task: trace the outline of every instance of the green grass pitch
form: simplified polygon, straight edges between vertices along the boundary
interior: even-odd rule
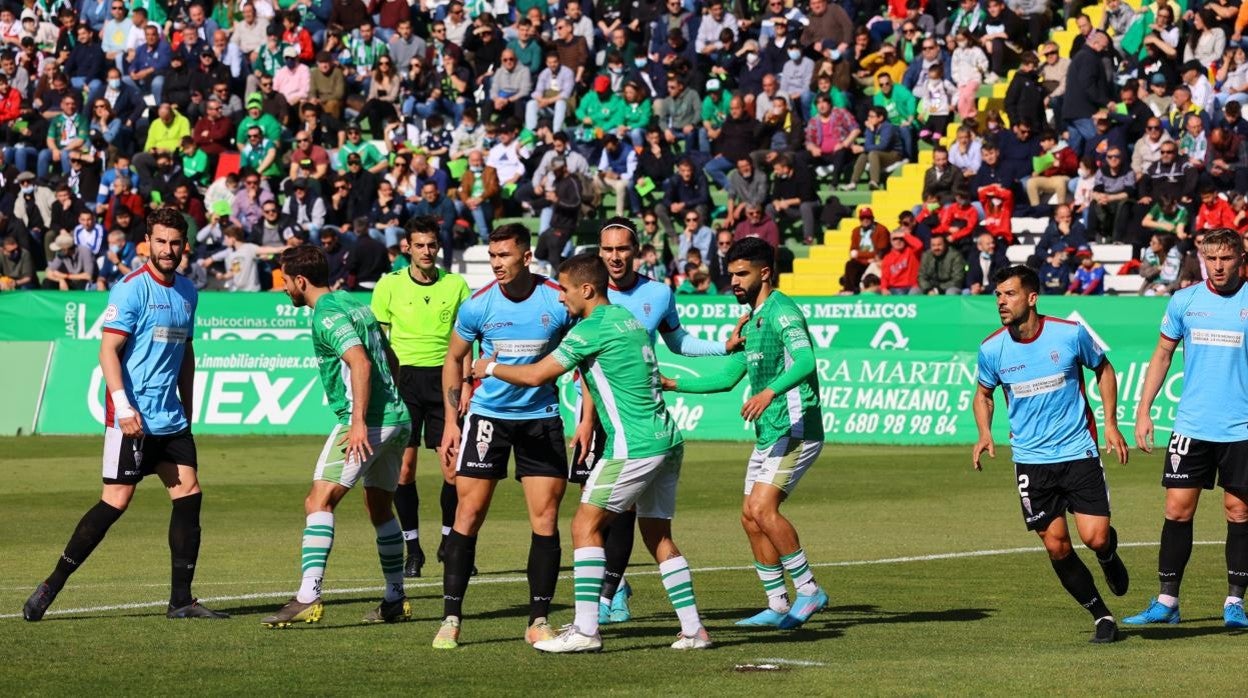
[[[389,627],[356,624],[379,597],[380,580],[372,532],[356,494],[340,507],[335,545],[328,566],[325,619],[318,625],[276,631],[263,628],[258,619],[279,606],[297,587],[302,501],[321,440],[308,438],[200,438],[201,480],[205,488],[204,533],[196,590],[210,605],[235,615],[225,622],[167,621],[162,614],[168,586],[167,499],[154,477],[143,484],[131,509],[69,585],[42,624],[25,624],[18,614],[27,594],[49,571],[77,520],[98,496],[100,438],[0,438],[0,689],[5,695],[134,694],[361,694],[402,691],[413,694],[726,695],[801,694],[1140,694],[1175,689],[1219,695],[1242,685],[1245,636],[1224,630],[1219,609],[1226,589],[1220,492],[1208,493],[1196,527],[1197,544],[1185,581],[1182,625],[1131,630],[1117,646],[1089,646],[1090,618],[1063,592],[1034,536],[1023,529],[1007,450],[976,474],[969,466],[969,449],[828,447],[787,507],[832,606],[798,631],[742,630],[732,624],[764,603],[737,515],[747,444],[692,443],[687,450],[674,533],[692,565],[698,604],[717,647],[685,654],[667,648],[679,627],[640,544],[633,557],[634,622],[602,629],[606,652],[595,656],[543,656],[523,644],[527,589],[523,579],[529,533],[519,488],[513,480],[501,484],[477,549],[481,575],[468,588],[462,648],[447,653],[430,649],[441,611],[440,566],[432,560],[438,529],[436,477],[429,451],[420,472],[422,526],[431,563],[409,589],[415,621]],[[1116,524],[1133,580],[1128,596],[1108,599],[1118,618],[1141,610],[1155,591],[1156,542],[1161,522],[1160,459],[1135,453],[1131,465],[1108,464]],[[571,580],[560,580],[552,622],[571,621]],[[564,565],[571,567],[570,518],[576,494],[569,490],[564,510]],[[736,665],[774,663],[780,671],[740,672]],[[1090,552],[1082,555],[1106,590]]]

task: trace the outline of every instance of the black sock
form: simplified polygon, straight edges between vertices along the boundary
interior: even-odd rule
[[[1097,590],[1091,572],[1073,550],[1067,557],[1060,560],[1051,560],[1052,566],[1063,586],[1080,605],[1090,612],[1094,619],[1112,615]]]
[[[621,582],[629,561],[634,543],[635,533],[636,512],[633,510],[617,515],[605,532],[604,548],[606,560],[601,596],[608,599],[613,598]]]
[[[556,586],[561,558],[560,538],[557,529],[553,535],[545,536],[532,533],[527,570],[530,592],[530,623],[541,617],[548,617],[550,605]]]
[[[462,603],[470,577],[470,572],[475,561],[476,536],[467,536],[453,530],[447,535],[444,559],[444,573],[443,577],[444,597],[444,616],[462,617]]]
[[[1118,540],[1116,530],[1111,526],[1109,530],[1109,535],[1107,548],[1103,551],[1099,552],[1094,551],[1099,562],[1106,563],[1112,561],[1116,554],[1118,544]]]
[[[1248,585],[1248,523],[1240,523],[1228,522],[1225,554],[1228,572],[1228,596],[1239,598],[1244,598],[1245,590]]]
[[[404,535],[406,550],[410,556],[420,549],[419,537],[408,538],[408,531],[419,532],[419,496],[414,482],[406,484],[399,484],[396,488],[393,499],[395,511]]]
[[[51,588],[54,593],[58,593],[64,586],[69,576],[81,566],[105,536],[111,525],[119,519],[123,512],[102,501],[98,501],[81,519],[66,546],[52,573],[45,581]]]
[[[171,556],[172,570],[170,605],[176,608],[192,603],[191,587],[194,576],[201,540],[200,514],[202,501],[202,492],[173,500],[169,528],[168,539]]]
[[[454,524],[458,500],[457,491],[455,485],[447,483],[444,480],[440,495],[440,501],[442,521],[443,528],[447,529],[452,528]]]
[[[1182,522],[1166,519],[1161,533],[1158,568],[1161,594],[1178,597],[1185,567],[1190,558],[1193,545],[1193,521]]]

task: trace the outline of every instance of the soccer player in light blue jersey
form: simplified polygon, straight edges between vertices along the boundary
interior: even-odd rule
[[[157,474],[173,500],[168,536],[172,562],[171,594],[167,618],[227,618],[226,614],[210,611],[190,594],[201,540],[200,515],[202,496],[197,479],[197,453],[191,430],[194,381],[194,356],[192,345],[197,294],[192,282],[175,272],[187,244],[187,222],[175,208],[159,208],[147,217],[147,238],[151,260],[110,289],[99,358],[106,386],[102,493],[99,501],[83,516],[50,577],[38,586],[22,609],[26,621],[39,621],[67,581],[84,562],[127,508],[138,484],[146,475]]]
[[[474,562],[477,538],[498,482],[507,477],[509,459],[515,451],[516,478],[521,482],[533,531],[527,568],[530,591],[530,621],[525,637],[529,644],[555,636],[547,618],[558,575],[561,553],[557,523],[559,507],[570,475],[555,383],[520,388],[489,376],[474,390],[461,428],[458,419],[463,384],[472,378],[463,371],[474,342],[480,344],[480,356],[497,356],[497,363],[513,365],[537,363],[555,348],[574,321],[559,300],[559,285],[531,272],[530,232],[521,224],[499,226],[489,237],[489,258],[496,280],[461,304],[443,367],[442,382],[446,400],[446,422],[440,451],[444,468],[453,469],[458,499],[454,525],[446,540],[444,575],[444,620],[432,644],[438,650],[458,647],[463,599]]]
[[[1223,228],[1206,232],[1198,247],[1207,277],[1206,282],[1183,289],[1171,297],[1161,324],[1159,342],[1150,361],[1136,415],[1135,435],[1138,448],[1150,454],[1155,444],[1151,407],[1169,371],[1177,345],[1183,343],[1183,385],[1178,411],[1164,459],[1162,481],[1165,492],[1164,522],[1161,530],[1158,569],[1161,590],[1145,611],[1123,620],[1128,624],[1179,623],[1179,588],[1193,545],[1193,522],[1202,489],[1223,488],[1223,505],[1227,521],[1225,552],[1229,589],[1223,605],[1225,627],[1248,628],[1243,602],[1248,579],[1248,349],[1244,341],[1248,325],[1248,286],[1240,276],[1245,254],[1242,239],[1234,230]]]
[[[632,221],[624,217],[613,217],[600,229],[599,252],[607,267],[610,280],[608,291],[610,303],[627,308],[647,331],[651,346],[660,335],[670,351],[685,356],[704,356],[723,355],[737,349],[740,339],[724,342],[698,339],[681,326],[673,292],[667,285],[636,273],[634,263],[639,253],[638,232]],[[600,602],[599,623],[606,624],[624,622],[632,618],[629,603],[631,589],[623,579],[634,543],[636,512],[631,510],[616,516],[605,531],[606,568]],[[594,415],[592,405],[586,402],[577,434],[574,438],[573,482],[584,483],[593,469],[606,435],[601,423]]]
[[[1111,591],[1120,596],[1126,593],[1129,582],[1128,572],[1117,552],[1117,535],[1110,523],[1109,495],[1097,441],[1096,426],[1085,392],[1083,368],[1094,370],[1104,409],[1106,445],[1126,464],[1127,446],[1117,426],[1117,381],[1113,366],[1082,325],[1038,314],[1036,306],[1040,285],[1036,272],[1022,265],[1002,269],[995,277],[997,306],[1002,326],[982,343],[978,356],[978,388],[973,405],[979,436],[972,452],[973,466],[980,471],[982,453],[995,457],[991,426],[994,409],[993,393],[1000,385],[1006,398],[1018,490],[1025,526],[1039,534],[1062,586],[1094,617],[1093,643],[1112,643],[1121,638],[1114,619],[1098,591],[1092,574],[1072,548],[1066,515],[1070,510],[1083,543],[1095,552]]]

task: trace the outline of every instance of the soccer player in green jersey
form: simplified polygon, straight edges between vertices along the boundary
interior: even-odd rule
[[[287,249],[280,258],[287,294],[295,307],[312,307],[312,340],[328,404],[339,418],[320,454],[310,491],[305,501],[306,523],[302,541],[302,582],[297,596],[261,623],[270,628],[288,627],[297,622],[313,623],[322,619],[322,582],[334,535],[334,509],[353,486],[362,480],[365,491],[365,508],[375,528],[376,541],[385,584],[383,602],[362,619],[366,623],[409,621],[412,614],[404,592],[402,533],[391,506],[410,429],[410,416],[393,379],[399,365],[370,308],[345,291],[330,291],[328,261],[321,249],[306,245]]]
[[[602,533],[614,517],[635,507],[643,540],[658,564],[664,585],[682,625],[673,649],[704,649],[712,645],[698,614],[688,562],[675,545],[671,532],[679,473],[683,457],[683,437],[668,413],[661,394],[657,359],[643,324],[627,309],[608,300],[608,271],[602,259],[594,252],[573,256],[559,267],[559,300],[579,322],[567,333],[559,347],[535,364],[509,365],[494,362],[494,357],[474,361],[473,378],[492,377],[519,386],[546,385],[568,371],[579,368],[601,417],[606,436],[602,456],[582,491],[581,504],[573,518],[575,621],[555,637],[534,642],[535,649],[553,653],[600,651],[599,600],[606,562]]]
[[[388,337],[399,362],[398,387],[412,417],[412,428],[404,455],[394,502],[406,547],[405,577],[420,577],[425,558],[419,539],[419,497],[414,480],[422,430],[426,449],[437,450],[441,445],[445,420],[442,385],[442,368],[459,307],[469,296],[469,289],[462,276],[440,270],[437,265],[439,251],[438,222],[430,217],[416,217],[409,225],[408,241],[412,265],[386,275],[378,281],[371,300],[371,308]],[[454,471],[447,469],[441,489],[442,544],[438,548],[437,560],[443,562],[445,539],[454,523],[457,500]],[[460,418],[467,410],[468,402],[465,398],[460,409]],[[463,388],[470,398],[471,384],[465,384]],[[471,366],[466,360],[464,367],[465,375]]]
[[[734,354],[726,370],[699,378],[663,379],[663,389],[694,393],[711,393],[729,390],[748,374],[752,396],[741,408],[742,418],[755,424],[757,442],[747,467],[741,520],[755,557],[755,567],[768,599],[768,608],[737,625],[797,628],[829,603],[827,594],[817,585],[794,527],[778,510],[823,449],[823,432],[815,358],[804,315],[792,300],[773,288],[775,249],[758,238],[746,238],[734,242],[726,259],[733,292],[739,303],[750,306],[745,321],[737,326],[745,342],[745,351]],[[796,588],[797,600],[790,606],[783,572],[787,571]]]

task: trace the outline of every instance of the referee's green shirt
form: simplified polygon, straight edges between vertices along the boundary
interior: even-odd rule
[[[411,275],[409,269],[402,269],[385,275],[379,280],[373,292],[371,307],[378,321],[390,327],[390,343],[401,365],[421,367],[441,366],[445,359],[458,308],[471,294],[462,276],[439,270],[436,280],[431,283],[419,283]]]

